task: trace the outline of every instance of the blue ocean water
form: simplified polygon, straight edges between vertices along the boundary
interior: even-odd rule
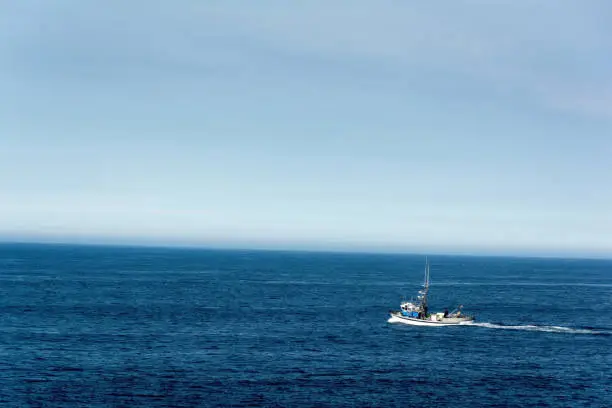
[[[455,407],[502,406],[612,407],[612,261],[430,256],[432,282],[430,303],[433,310],[460,303],[477,316],[478,325],[454,327],[414,327],[387,323],[389,309],[397,309],[401,298],[415,294],[422,279],[424,264],[423,256],[239,251],[0,244],[0,405],[20,407],[208,406]]]

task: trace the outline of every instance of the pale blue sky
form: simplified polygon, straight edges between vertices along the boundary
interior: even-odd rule
[[[0,0],[0,237],[4,240],[147,243],[282,248],[612,255],[612,4],[607,1],[463,1],[441,2],[393,1],[130,1]]]

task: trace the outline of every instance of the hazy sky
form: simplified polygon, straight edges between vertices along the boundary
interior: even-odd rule
[[[608,1],[294,1],[164,1],[0,0],[0,239],[189,244],[260,247],[581,254],[612,254],[612,4]]]

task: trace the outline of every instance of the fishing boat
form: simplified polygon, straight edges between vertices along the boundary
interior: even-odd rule
[[[389,323],[400,323],[418,326],[443,326],[471,324],[474,320],[474,316],[464,314],[462,310],[462,305],[449,313],[447,308],[442,312],[430,313],[428,309],[428,293],[430,285],[430,270],[429,263],[426,259],[424,286],[418,293],[417,300],[405,301],[400,303],[400,311],[390,311]]]

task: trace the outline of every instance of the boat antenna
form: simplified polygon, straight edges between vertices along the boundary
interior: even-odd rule
[[[428,259],[426,256],[426,263],[425,274],[425,278],[424,287],[427,289],[429,287],[430,279],[430,269]]]

